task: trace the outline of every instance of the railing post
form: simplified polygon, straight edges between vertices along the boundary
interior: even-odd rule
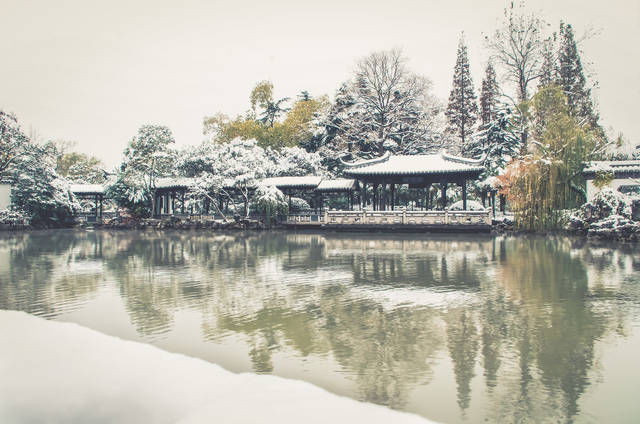
[[[328,224],[329,223],[328,214],[328,210],[325,210],[324,215],[324,220],[325,224]]]
[[[362,224],[366,224],[366,211],[364,208],[362,211]]]
[[[449,224],[449,219],[448,208],[445,208],[445,218],[444,220],[445,224]]]
[[[402,223],[403,225],[406,224],[406,207],[403,207],[402,210]]]

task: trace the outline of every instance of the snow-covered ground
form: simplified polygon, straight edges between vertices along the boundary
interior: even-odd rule
[[[149,345],[117,339],[75,324],[51,321],[14,311],[0,311],[0,423],[40,422],[57,423],[143,423],[201,423],[342,423],[422,423],[429,422],[418,416],[338,396],[305,382],[285,379],[268,375],[234,374],[206,361],[167,352]]]

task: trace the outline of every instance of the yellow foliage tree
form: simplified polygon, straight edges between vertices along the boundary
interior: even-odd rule
[[[502,193],[507,197],[516,216],[516,224],[521,230],[540,231],[557,228],[560,223],[561,210],[577,206],[585,200],[585,191],[582,171],[585,162],[593,159],[603,152],[608,144],[588,122],[579,122],[576,117],[570,116],[566,96],[559,86],[551,85],[540,89],[531,100],[520,105],[530,125],[530,137],[528,151],[524,156],[511,162],[502,178]]]

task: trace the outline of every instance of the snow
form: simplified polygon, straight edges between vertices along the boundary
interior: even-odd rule
[[[388,155],[385,160],[365,166],[359,163],[351,164],[344,171],[345,175],[357,176],[371,174],[381,175],[392,174],[408,175],[417,174],[458,173],[481,173],[485,169],[481,166],[468,164],[464,158],[459,158],[440,153],[442,154],[422,155]]]
[[[467,200],[467,210],[470,211],[484,211],[486,210],[484,206],[480,203],[476,201],[471,200]],[[449,210],[454,211],[459,211],[463,210],[463,201],[458,201],[454,203],[449,207]]]
[[[316,191],[326,192],[339,191],[350,191],[355,190],[356,180],[352,179],[330,179],[328,180],[322,180],[318,186],[317,185]]]
[[[104,187],[99,184],[70,184],[70,191],[75,194],[89,194],[100,193],[100,194],[104,193]]]
[[[240,423],[274,422],[289,423],[365,422],[370,423],[424,423],[428,421],[418,416],[338,396],[307,383],[268,375],[234,374],[206,361],[167,352],[146,344],[121,340],[71,323],[49,321],[16,311],[0,311],[0,422],[35,422],[94,423],[112,422],[195,423],[207,422]]]

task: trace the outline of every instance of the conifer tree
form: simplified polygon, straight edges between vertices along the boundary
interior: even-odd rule
[[[558,71],[556,63],[556,57],[554,53],[554,44],[552,38],[545,40],[544,46],[542,52],[542,63],[540,73],[540,80],[539,85],[541,88],[550,86],[551,84],[555,84],[558,79]],[[554,38],[555,40],[555,33]]]
[[[453,86],[450,94],[448,106],[445,114],[449,121],[448,131],[456,136],[459,140],[462,154],[466,154],[467,144],[471,140],[475,124],[478,118],[478,108],[474,91],[472,79],[470,73],[467,49],[462,38],[458,46],[456,65],[454,69]]]
[[[498,98],[500,94],[500,90],[497,83],[495,70],[491,62],[489,62],[485,72],[485,77],[482,83],[480,99],[480,116],[483,127],[490,123],[495,118],[498,105]]]
[[[569,112],[572,116],[578,117],[586,119],[595,128],[599,128],[598,124],[599,116],[595,110],[591,96],[591,89],[587,88],[580,57],[577,47],[572,26],[568,24],[560,23],[560,47],[558,57],[558,83],[562,88],[567,97]]]

